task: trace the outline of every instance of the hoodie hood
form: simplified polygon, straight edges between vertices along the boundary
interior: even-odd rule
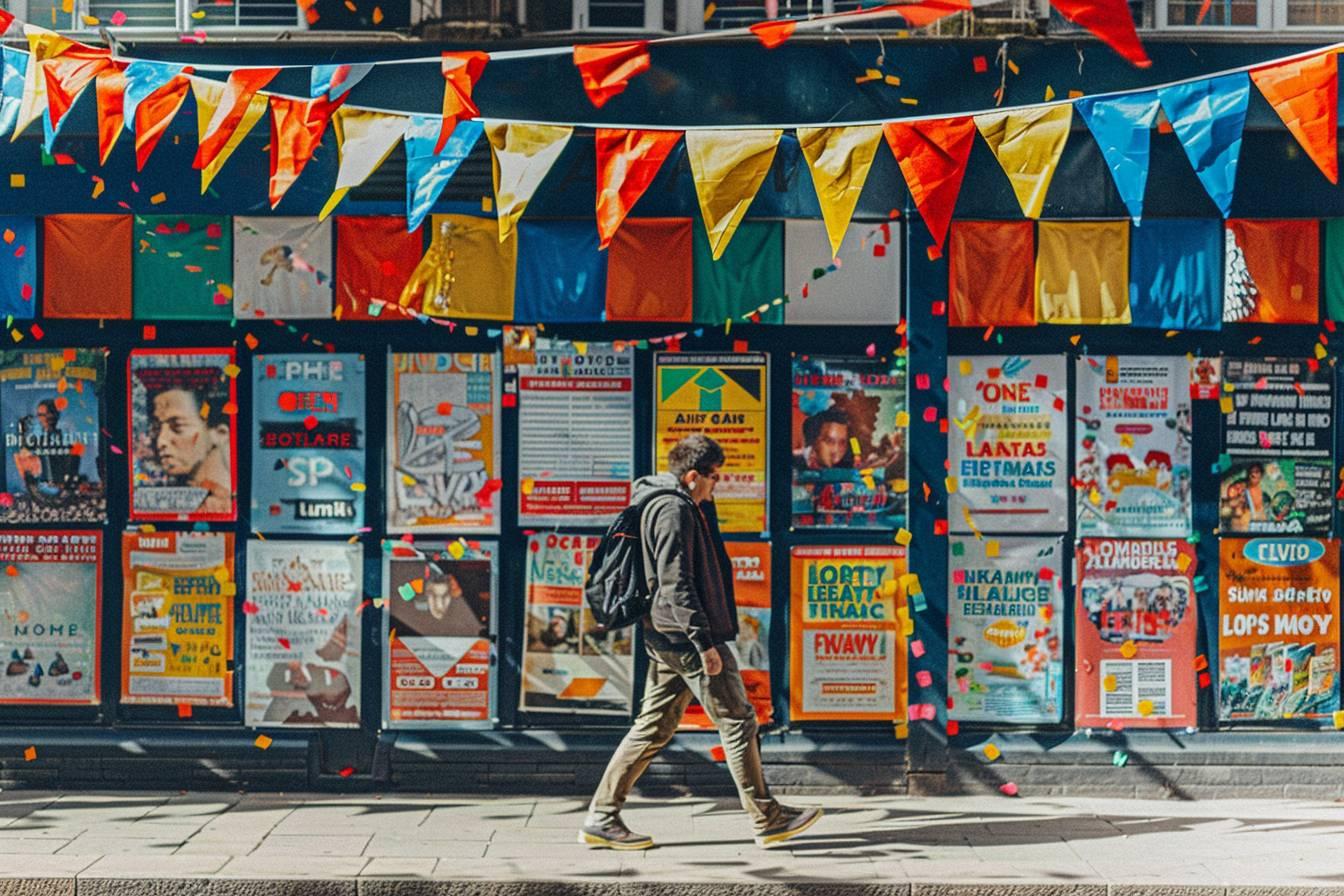
[[[675,476],[669,472],[665,472],[638,478],[632,485],[632,503],[636,503],[649,494],[657,490],[678,489],[684,492],[686,491]]]

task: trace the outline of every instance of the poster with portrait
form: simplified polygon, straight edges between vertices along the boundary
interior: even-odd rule
[[[523,711],[558,712],[591,715],[629,715],[632,703],[634,626],[605,632],[596,623],[583,598],[583,586],[591,556],[600,541],[599,536],[552,532],[529,535],[526,558],[526,631],[523,676],[519,707]]]
[[[354,534],[364,526],[365,488],[365,357],[358,354],[273,354],[253,357],[253,397],[254,437],[252,463],[251,527],[264,533]]]
[[[125,593],[123,605],[121,703],[154,704],[232,707],[235,592],[233,533],[127,532],[122,535],[122,569]]]
[[[1021,724],[1061,722],[1063,702],[1063,546],[1061,538],[1012,537],[980,539],[954,536],[950,541],[949,574],[951,589],[948,623],[948,718],[957,721]]]
[[[1067,531],[1069,506],[1068,470],[1067,367],[1064,355],[986,356],[949,357],[948,366],[950,384],[948,446],[950,463],[949,524],[953,533],[994,532],[1046,533]]]
[[[128,408],[130,443],[130,517],[136,520],[230,521],[236,519],[236,366],[234,348],[202,349],[134,349],[128,360]]]
[[[1220,568],[1218,653],[1219,661],[1219,721],[1329,718],[1340,709],[1339,541],[1310,538],[1224,538],[1219,540]]]
[[[387,469],[386,486],[387,532],[499,532],[500,526],[498,505],[500,457],[499,417],[500,399],[500,359],[497,353],[391,353],[388,358],[387,405]]]
[[[792,524],[796,528],[896,529],[906,522],[907,462],[906,358],[898,355],[891,360],[794,355],[792,367]]]
[[[1194,665],[1198,625],[1194,580],[1197,560],[1194,546],[1183,539],[1113,539],[1089,538],[1080,540],[1075,557],[1078,600],[1075,611],[1075,726],[1098,727],[1110,724],[1139,728],[1181,728],[1195,725],[1197,692]]]
[[[360,727],[361,624],[358,613],[362,598],[363,547],[342,542],[250,540],[247,545],[247,593],[243,606],[245,621],[245,687],[244,724],[253,727]]]
[[[102,532],[94,531],[15,530],[0,532],[0,565],[8,573],[0,578],[0,660],[4,665],[4,675],[0,679],[0,705],[97,705],[100,701],[100,660]]]
[[[102,438],[104,389],[107,352],[106,348],[41,351],[0,351],[0,419],[4,428],[4,493],[0,495],[0,522],[7,524],[37,523],[102,522],[106,519],[105,459]]]
[[[491,645],[496,628],[497,563],[495,542],[388,542],[383,551],[384,643],[388,645],[383,668],[384,726],[391,728],[440,727],[491,727],[495,713],[495,662]]]
[[[654,354],[656,399],[654,444],[656,472],[666,472],[668,451],[686,436],[702,433],[717,441],[724,451],[725,460],[714,496],[722,532],[759,534],[768,528],[768,407],[767,402],[768,358],[764,353],[750,352],[715,354],[660,352]]]
[[[1334,498],[1334,370],[1313,359],[1225,358],[1224,381],[1233,388],[1223,400],[1230,403],[1232,412],[1223,414],[1222,471],[1219,486],[1219,532],[1224,533],[1326,533],[1331,529]]]
[[[1189,396],[1189,362],[1185,357],[1087,356],[1076,361],[1075,439],[1077,535],[1082,536],[1139,537],[1185,537],[1191,533],[1191,400]]]
[[[529,363],[518,370],[519,525],[528,526],[605,526],[629,503],[634,457],[634,346],[622,343],[619,352],[612,343],[572,342],[540,338]]]
[[[797,546],[791,550],[790,685],[790,717],[792,721],[888,721],[905,720],[907,711],[907,622],[910,618],[900,577],[906,573],[906,548],[897,545]]]

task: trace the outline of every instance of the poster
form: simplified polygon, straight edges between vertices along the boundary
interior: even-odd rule
[[[464,544],[461,540],[452,543],[388,542],[384,548],[383,579],[385,605],[383,638],[388,647],[384,669],[384,725],[399,728],[444,726],[489,727],[494,717],[495,683],[492,641],[495,631],[497,576],[494,542]]]
[[[950,703],[948,718],[959,721],[1022,724],[1038,723],[1055,724],[1062,720],[1063,675],[1063,547],[1061,538],[989,538],[953,537],[950,544],[949,574],[952,590],[949,606],[948,691]]]
[[[1329,717],[1340,708],[1339,685],[1340,663],[1339,541],[1308,538],[1220,539],[1219,650],[1219,717],[1220,721]]]
[[[792,453],[792,519],[794,528],[816,527],[896,529],[906,522],[907,462],[906,360],[902,355],[887,361],[878,359],[794,356],[791,425]]]
[[[500,441],[497,430],[500,402],[499,358],[497,354],[463,353],[390,353],[388,360],[387,409],[387,532],[499,531],[498,501],[500,458]]]
[[[1108,356],[1101,358],[1084,357],[1077,359],[1076,454],[1077,535],[1082,536],[1186,537],[1191,532],[1191,406],[1187,358]]]
[[[246,689],[244,724],[254,727],[358,727],[360,722],[361,626],[359,612],[363,590],[363,549],[361,545],[337,542],[250,540],[247,545],[247,591],[244,605]]]
[[[333,221],[307,217],[254,217],[238,216],[233,219],[233,266],[234,288],[233,314],[237,319],[274,318],[291,319],[308,318],[329,319],[332,314],[333,291],[331,275],[333,256]]]
[[[900,577],[906,573],[906,548],[895,546],[798,546],[791,551],[790,686],[790,716],[792,721],[827,720],[904,721],[907,703],[906,643],[912,626]]]
[[[129,355],[128,396],[130,444],[131,519],[153,520],[230,521],[236,519],[236,370],[234,348],[210,349],[134,349]]]
[[[255,438],[252,461],[251,526],[256,532],[352,534],[364,527],[365,463],[365,358],[357,354],[279,354],[253,357],[253,410]]]
[[[1333,444],[1334,417],[1333,370],[1313,360],[1272,358],[1261,359],[1225,358],[1223,380],[1233,388],[1223,401],[1231,401],[1231,413],[1223,414],[1223,439],[1219,493],[1219,531],[1225,533],[1327,533],[1331,528],[1334,497]]]
[[[125,595],[123,616],[121,702],[131,704],[158,704],[227,707],[233,706],[234,584],[233,533],[160,532],[148,534],[127,532],[122,537],[122,566]]]
[[[4,664],[4,674],[0,681],[0,705],[27,704],[99,704],[100,698],[101,563],[102,535],[100,531],[27,531],[0,531],[0,567],[14,572],[0,577],[0,659]]]
[[[762,353],[706,354],[659,352],[654,357],[657,403],[655,416],[654,461],[657,472],[667,471],[667,454],[682,438],[701,432],[719,443],[727,457],[714,495],[721,531],[758,534],[767,530],[768,420],[767,392],[768,358]]]
[[[634,451],[634,348],[623,343],[619,352],[612,343],[591,343],[541,339],[529,364],[519,369],[518,439],[520,488],[519,523],[526,526],[576,525],[581,526],[605,526],[629,503]]]
[[[1069,508],[1066,356],[1059,355],[1019,356],[992,355],[948,358],[950,386],[949,473],[955,488],[949,493],[949,524],[952,532],[969,534],[975,531],[1033,533],[1066,532]]]
[[[1194,664],[1198,625],[1194,581],[1196,562],[1195,547],[1183,539],[1111,539],[1089,538],[1080,540],[1076,553],[1078,602],[1075,612],[1075,725],[1082,728],[1114,724],[1139,728],[1176,728],[1196,725],[1196,686]]]
[[[601,537],[551,532],[528,537],[526,561],[526,629],[523,676],[519,708],[525,711],[562,712],[593,715],[628,715],[632,707],[634,626],[605,632],[597,626],[583,598],[583,586],[591,556]]]
[[[8,524],[30,523],[103,522],[106,518],[105,463],[101,430],[107,349],[98,348],[49,351],[0,351],[0,416],[4,429],[4,495],[0,497],[0,522]]]

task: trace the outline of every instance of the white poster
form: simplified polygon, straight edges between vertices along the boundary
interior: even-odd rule
[[[233,221],[234,281],[234,316],[241,321],[259,318],[299,319],[332,317],[333,298],[332,273],[333,257],[332,221],[300,217],[235,217]]]

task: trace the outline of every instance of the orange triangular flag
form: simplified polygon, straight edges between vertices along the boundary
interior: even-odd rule
[[[106,163],[124,127],[123,109],[124,105],[125,77],[124,72],[119,66],[97,73],[96,84],[97,114],[100,164]]]
[[[150,94],[136,106],[134,126],[137,170],[143,170],[145,163],[184,101],[190,86],[190,66]]]
[[[444,52],[441,59],[441,67],[445,82],[442,110],[442,122],[438,139],[435,146],[435,155],[442,151],[458,120],[478,118],[480,113],[472,98],[473,89],[490,58],[488,54],[480,51]]]
[[[906,21],[912,28],[924,27],[954,14],[970,10],[972,6],[970,0],[923,0],[915,4],[897,4],[893,7]]]
[[[796,20],[770,20],[758,22],[749,26],[749,30],[754,34],[765,48],[772,49],[784,43],[793,35],[797,24]]]
[[[272,208],[277,205],[311,158],[320,143],[331,116],[342,103],[347,93],[335,100],[321,97],[305,101],[276,95],[271,97],[270,181],[269,196]]]
[[[57,128],[80,94],[99,73],[111,67],[110,50],[74,43],[56,56],[42,60],[39,64],[45,81],[49,119],[53,128]]]
[[[203,132],[192,167],[199,170],[207,168],[226,147],[243,120],[253,96],[279,73],[280,68],[246,68],[235,70],[229,74],[222,96]]]
[[[595,107],[601,107],[610,99],[624,91],[630,79],[647,70],[651,63],[647,41],[626,42],[575,46],[573,50],[573,61],[579,71],[584,88]]]
[[[1338,184],[1337,121],[1338,115],[1337,102],[1338,86],[1336,53],[1326,52],[1304,59],[1251,70],[1250,77],[1308,155],[1332,184]]]
[[[884,136],[898,162],[912,198],[940,252],[948,230],[963,179],[976,132],[974,119],[966,118],[887,123],[884,127]]]
[[[681,131],[628,130],[598,128],[595,132],[595,145],[597,165],[597,191],[596,214],[601,249],[607,248],[624,218],[649,186],[666,158],[684,135]]]

